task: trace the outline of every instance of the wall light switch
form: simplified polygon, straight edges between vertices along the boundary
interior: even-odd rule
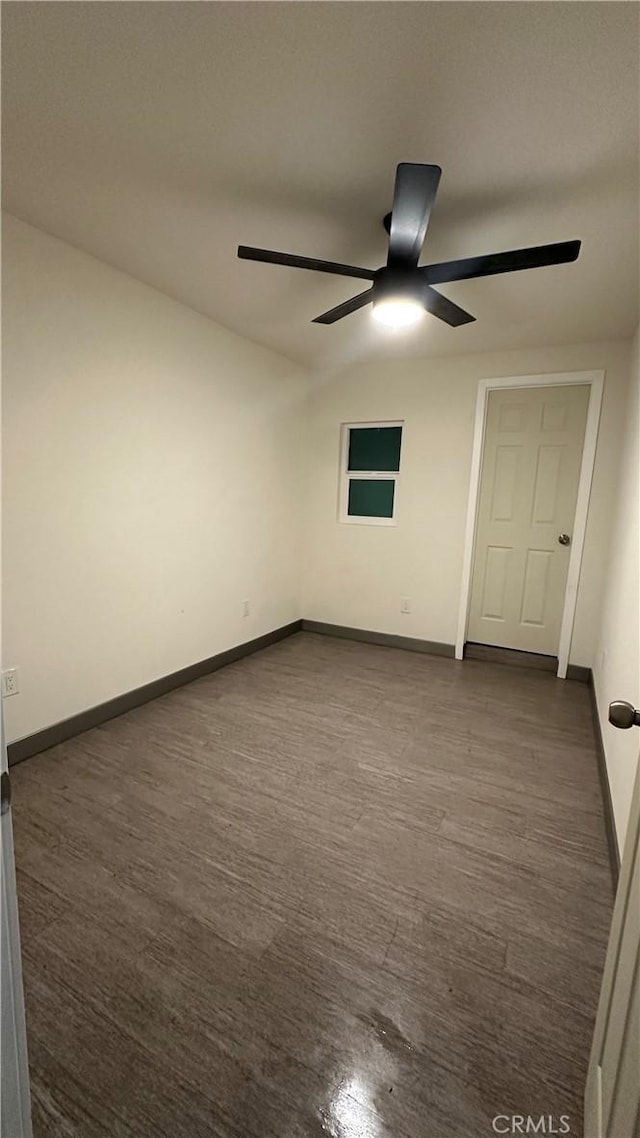
[[[410,598],[406,597],[402,597],[400,601],[400,610],[402,614],[411,614],[411,602]]]
[[[242,613],[243,617],[249,617],[250,613],[251,604],[250,606],[250,600],[244,599],[242,606]]]

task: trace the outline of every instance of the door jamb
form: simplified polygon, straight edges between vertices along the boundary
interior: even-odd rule
[[[457,632],[454,658],[463,659],[468,621],[477,513],[487,408],[489,392],[496,389],[523,388],[568,385],[590,385],[590,391],[575,512],[573,532],[558,649],[558,677],[566,679],[574,621],[581,564],[582,559],[604,384],[605,371],[592,371],[504,377],[480,380],[478,384],[465,534]]]

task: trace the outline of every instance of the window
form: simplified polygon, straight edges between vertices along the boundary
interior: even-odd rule
[[[378,423],[343,424],[342,429],[340,503],[339,518],[340,522],[375,525],[396,525],[397,485],[399,474],[403,423],[399,422]]]

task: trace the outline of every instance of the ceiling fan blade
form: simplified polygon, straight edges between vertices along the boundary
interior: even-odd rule
[[[314,323],[329,324],[333,324],[338,320],[356,311],[372,301],[373,297],[373,289],[369,289],[326,312],[313,320]]]
[[[410,267],[416,266],[422,249],[441,174],[441,168],[435,165],[400,163],[397,168],[389,238],[388,266],[401,264]]]
[[[452,327],[457,327],[475,321],[476,318],[467,312],[448,298],[444,296],[431,287],[426,287],[422,298],[425,309]]]
[[[580,251],[581,241],[570,241],[451,261],[423,267],[420,272],[429,284],[445,283],[451,281],[476,278],[515,271],[572,262],[576,260]]]
[[[279,252],[240,245],[237,252],[239,258],[300,268],[362,279],[373,280],[376,274],[373,270]]]

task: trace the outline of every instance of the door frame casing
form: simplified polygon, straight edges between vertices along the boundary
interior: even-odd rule
[[[605,377],[604,369],[589,371],[554,373],[481,379],[478,383],[464,545],[463,562],[455,652],[455,659],[463,659],[468,624],[481,474],[489,393],[494,390],[546,387],[568,385],[588,385],[590,389],[576,504],[571,548],[559,638],[557,676],[564,679],[567,675],[587,521]]]

